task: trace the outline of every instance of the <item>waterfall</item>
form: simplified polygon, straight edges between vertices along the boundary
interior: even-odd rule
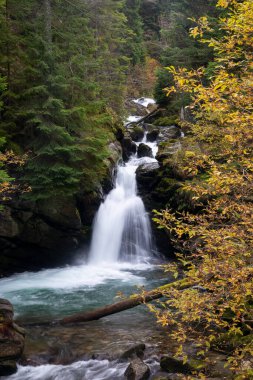
[[[91,246],[89,257],[89,263],[96,264],[107,262],[125,261],[138,263],[147,261],[151,257],[153,248],[151,228],[149,218],[146,212],[142,199],[137,195],[136,170],[140,164],[157,161],[147,157],[139,159],[135,156],[134,156],[123,166],[118,166],[115,187],[107,196],[105,200],[100,206],[94,222]],[[158,152],[156,143],[149,143],[154,152]],[[147,142],[145,136],[143,141]]]
[[[135,172],[138,166],[132,158],[125,166],[118,166],[115,188],[109,193],[99,209],[94,223],[92,240],[89,258],[89,263],[114,262],[120,260],[134,262],[142,262],[149,258],[152,250],[152,236],[149,218],[146,212],[141,198],[137,196],[137,190]]]

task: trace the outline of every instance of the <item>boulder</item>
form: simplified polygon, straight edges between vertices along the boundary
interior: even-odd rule
[[[154,187],[157,181],[157,177],[159,170],[159,163],[157,162],[154,162],[150,163],[146,163],[139,166],[136,171],[136,177],[138,189],[140,193],[144,196],[145,194],[150,192]]]
[[[10,302],[4,299],[0,299],[0,376],[7,376],[12,374],[16,372],[17,366],[17,362],[21,357],[24,349],[25,337],[25,330],[21,328],[13,322],[13,308]]]
[[[155,128],[154,129],[147,133],[146,137],[147,139],[147,141],[152,142],[156,141],[158,137],[160,132],[159,129]]]
[[[130,132],[130,137],[131,135],[132,140],[138,142],[143,140],[144,136],[144,132],[143,128],[139,126],[136,126],[128,132]]]
[[[175,126],[160,126],[159,129],[160,133],[159,134],[158,140],[159,142],[166,141],[172,139],[177,139],[181,137],[182,135],[181,129],[179,127]]]
[[[144,352],[146,347],[144,343],[141,343],[131,346],[127,349],[120,355],[120,359],[124,360],[127,359],[131,359],[137,357],[141,359],[143,359],[144,355]]]
[[[147,145],[143,143],[141,143],[138,147],[137,154],[138,158],[145,157],[150,157],[152,158],[153,156],[152,149]]]
[[[149,366],[143,362],[140,358],[135,358],[137,359],[132,360],[128,367],[127,368],[124,374],[127,380],[148,380],[151,372]]]
[[[183,360],[177,359],[176,359],[173,357],[168,356],[164,356],[161,358],[160,365],[163,371],[165,371],[169,373],[179,373],[186,374],[190,373],[195,369],[188,363],[184,363]]]
[[[130,137],[124,137],[121,142],[123,153],[122,151],[123,159],[124,161],[128,160],[132,154],[135,154],[137,150],[137,146],[136,145],[132,140]]]
[[[38,210],[37,212],[46,223],[55,227],[59,227],[62,229],[66,229],[79,230],[81,227],[81,219],[74,200],[69,199],[65,199],[62,197],[56,197],[54,198],[47,199],[38,202]]]

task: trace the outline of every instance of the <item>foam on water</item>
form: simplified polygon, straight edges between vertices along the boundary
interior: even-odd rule
[[[111,279],[126,282],[133,283],[140,280],[141,277],[133,274],[132,271],[137,270],[141,271],[150,268],[151,266],[147,264],[134,265],[130,263],[115,263],[113,266],[110,262],[110,265],[97,266],[91,265],[72,266],[61,268],[44,270],[37,272],[27,272],[19,274],[0,280],[0,290],[1,296],[6,296],[8,293],[18,291],[32,289],[72,289],[88,287],[94,287],[100,284],[102,284]]]
[[[142,97],[138,99],[134,99],[133,102],[135,103],[143,106],[146,107],[150,104],[154,104],[156,103],[154,99],[150,98],[148,98]]]
[[[111,362],[107,360],[89,360],[87,361],[82,361],[76,362],[70,365],[65,366],[61,365],[43,365],[36,367],[29,366],[25,367],[19,366],[17,373],[11,376],[1,378],[8,380],[78,380],[118,380],[123,379],[125,370],[127,366],[127,363]]]

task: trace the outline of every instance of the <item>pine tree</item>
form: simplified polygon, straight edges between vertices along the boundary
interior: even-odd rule
[[[7,90],[3,98],[4,105],[1,123],[2,136],[7,137],[8,144],[18,150],[29,152],[24,179],[33,189],[29,196],[34,199],[46,198],[57,194],[74,195],[80,187],[90,189],[97,185],[105,170],[104,159],[108,156],[107,147],[110,138],[113,121],[113,113],[111,109],[120,110],[123,100],[124,85],[128,63],[128,59],[121,53],[126,27],[126,19],[122,11],[123,1],[95,1],[91,3],[79,0],[72,0],[72,2],[44,0],[42,6],[40,1],[36,0],[20,2],[13,0],[2,9],[1,16],[4,20],[2,28],[6,30],[4,37],[0,38],[0,47],[3,57],[0,63],[0,73],[7,76]]]

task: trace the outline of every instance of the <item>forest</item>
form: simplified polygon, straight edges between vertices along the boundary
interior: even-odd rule
[[[252,159],[253,93],[253,0],[0,0],[0,377],[7,380],[57,380],[86,380],[253,379],[253,226],[252,203],[253,163]]]

